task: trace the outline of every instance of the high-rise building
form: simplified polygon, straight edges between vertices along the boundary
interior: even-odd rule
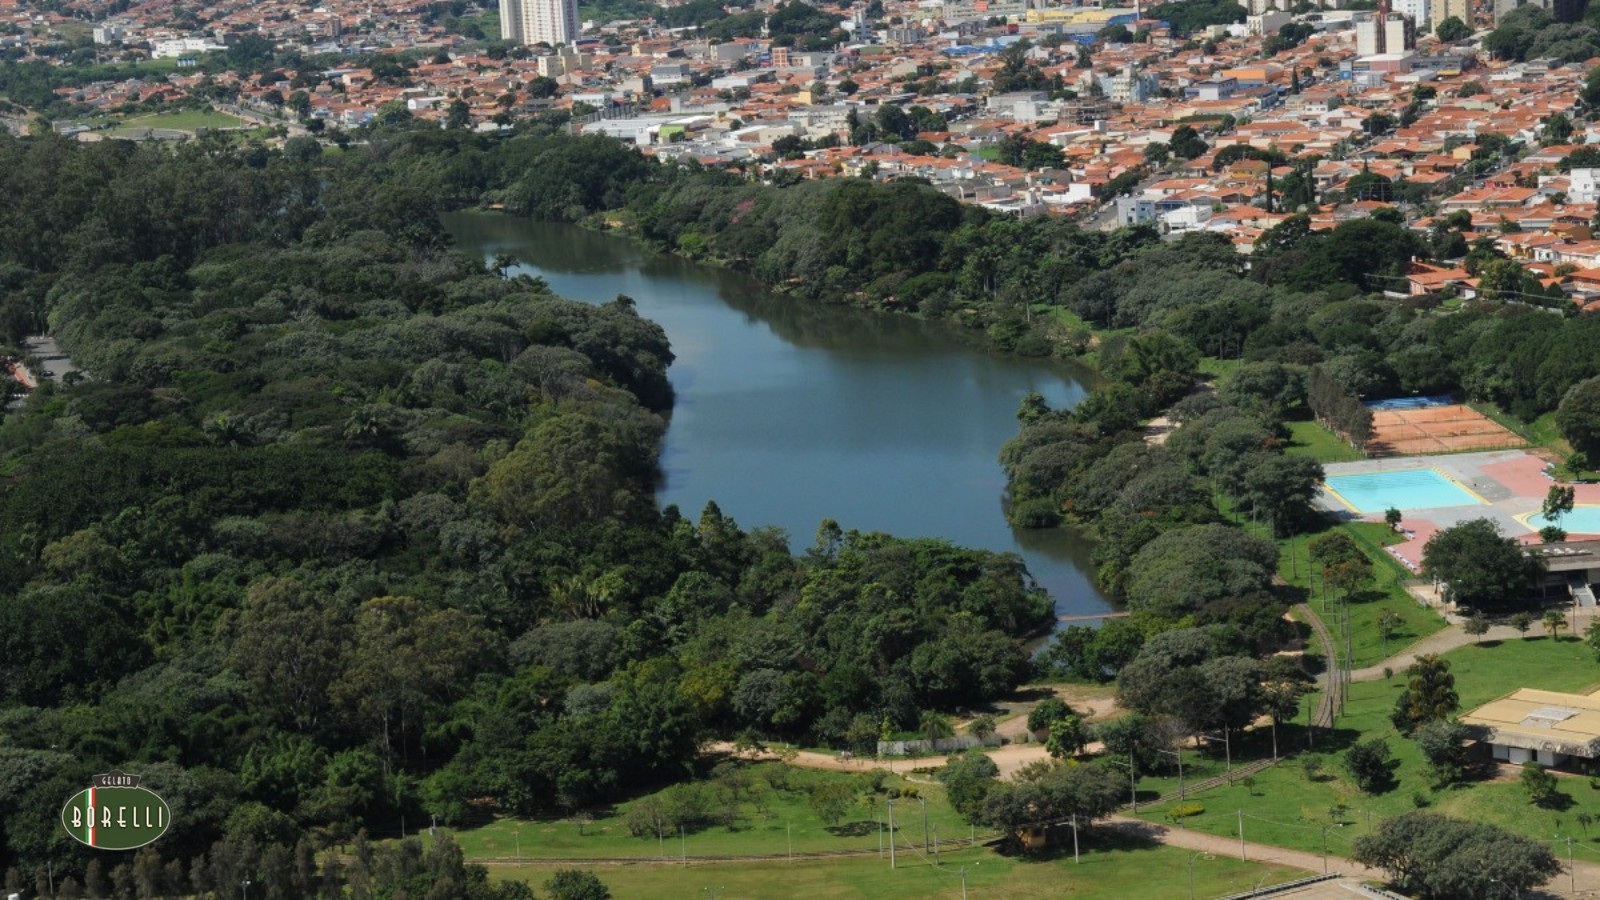
[[[1411,17],[1416,33],[1423,33],[1430,32],[1432,28],[1432,23],[1430,19],[1431,7],[1429,0],[1393,0],[1392,5],[1394,12]]]
[[[1356,23],[1356,51],[1358,56],[1363,57],[1376,55],[1384,52],[1384,33],[1382,24],[1375,18],[1369,18]]]
[[[1392,54],[1402,53],[1414,48],[1416,31],[1413,23],[1407,16],[1400,14],[1390,14],[1384,23],[1385,36],[1384,43],[1384,52]]]
[[[1435,30],[1446,18],[1454,16],[1470,27],[1473,25],[1470,0],[1431,0],[1431,6],[1429,18],[1431,27]]]
[[[552,46],[574,43],[579,33],[579,26],[576,0],[499,0],[502,38],[524,44],[546,43]]]

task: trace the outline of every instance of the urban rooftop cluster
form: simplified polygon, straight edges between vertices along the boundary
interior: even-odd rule
[[[0,0],[0,48],[10,58],[68,64],[59,47],[92,31],[94,61],[166,61],[164,73],[57,88],[59,98],[89,116],[138,104],[184,104],[221,98],[264,117],[281,117],[290,133],[340,134],[391,113],[492,132],[535,117],[634,143],[646,154],[756,171],[770,178],[917,177],[966,202],[1023,216],[1067,214],[1097,227],[1149,223],[1165,232],[1220,231],[1247,255],[1261,235],[1299,212],[1318,230],[1369,215],[1397,215],[1424,232],[1452,223],[1467,241],[1490,240],[1544,288],[1560,288],[1584,306],[1600,296],[1600,243],[1590,234],[1596,215],[1599,128],[1579,116],[1590,61],[1567,43],[1544,57],[1511,32],[1524,19],[1532,30],[1582,9],[1469,5],[1459,0],[1398,0],[1394,9],[1273,8],[1279,0],[1158,6],[1042,5],[1031,0],[927,0],[737,8],[640,5],[577,10],[561,0],[509,0],[487,7],[394,0],[358,3],[222,2],[202,11],[164,0],[111,9],[99,1],[40,5]],[[1483,289],[1477,274],[1460,267],[1420,265],[1398,292],[1475,294]],[[243,72],[214,64],[251,40],[297,65]],[[1193,18],[1202,5],[1220,22]]]

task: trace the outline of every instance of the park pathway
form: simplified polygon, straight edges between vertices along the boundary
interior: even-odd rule
[[[1117,814],[1108,820],[1108,826],[1129,835],[1193,851],[1235,857],[1241,854],[1241,843],[1237,837],[1227,837],[1149,822]],[[1243,846],[1245,858],[1250,861],[1295,867],[1318,874],[1328,872],[1380,883],[1387,879],[1383,870],[1369,868],[1346,858],[1283,848],[1246,841]],[[1567,849],[1564,841],[1551,843],[1552,852],[1562,861],[1562,872],[1545,885],[1543,891],[1524,895],[1531,897],[1576,897],[1594,900],[1600,897],[1600,862],[1587,862],[1580,858],[1574,861],[1576,893],[1571,890],[1574,880],[1567,868]],[[1600,850],[1585,848],[1584,852],[1593,855],[1600,854]]]
[[[1416,661],[1419,656],[1431,654],[1441,654],[1480,641],[1507,641],[1526,637],[1513,627],[1504,625],[1493,626],[1481,638],[1467,635],[1460,624],[1451,623],[1441,630],[1424,638],[1397,654],[1372,666],[1356,669],[1351,672],[1351,680],[1357,682],[1383,680],[1385,667],[1395,673],[1402,672]],[[1534,629],[1542,627],[1535,621]]]

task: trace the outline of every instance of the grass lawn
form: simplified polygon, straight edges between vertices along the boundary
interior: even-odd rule
[[[1314,421],[1294,421],[1286,423],[1291,435],[1290,442],[1285,449],[1286,455],[1310,457],[1322,463],[1352,461],[1364,459],[1361,453],[1327,429]]]
[[[739,766],[755,788],[736,804],[737,816],[732,827],[714,826],[687,833],[681,840],[675,833],[663,839],[631,835],[625,817],[639,799],[620,803],[613,814],[582,823],[572,819],[530,820],[500,819],[486,826],[453,832],[468,859],[513,858],[519,849],[523,858],[554,857],[627,857],[753,855],[837,850],[878,848],[880,821],[886,819],[885,794],[871,792],[864,775],[793,768],[779,763],[759,763]],[[943,785],[910,782],[898,775],[885,775],[884,788],[915,789],[925,799],[930,838],[936,833],[944,840],[967,837],[975,833],[945,801]],[[853,782],[861,794],[837,827],[827,824],[810,807],[807,788],[825,782]],[[894,805],[896,830],[902,843],[923,843],[923,804],[913,799],[900,799]]]
[[[242,120],[233,116],[211,110],[188,109],[150,114],[129,119],[122,124],[121,129],[143,129],[148,128],[190,131],[206,128],[233,128],[244,124]]]
[[[1587,835],[1575,817],[1582,812],[1600,815],[1600,791],[1591,788],[1586,778],[1561,777],[1560,789],[1571,801],[1565,810],[1535,807],[1516,780],[1503,778],[1435,791],[1414,742],[1398,734],[1387,718],[1405,682],[1400,675],[1385,681],[1352,684],[1345,717],[1340,717],[1335,734],[1322,736],[1316,754],[1306,754],[1322,763],[1317,779],[1309,778],[1298,758],[1258,774],[1253,791],[1242,786],[1222,787],[1201,796],[1207,812],[1182,821],[1184,826],[1219,835],[1237,835],[1238,811],[1243,809],[1246,839],[1320,853],[1325,826],[1330,853],[1347,856],[1352,840],[1387,818],[1415,808],[1418,800],[1439,813],[1500,825],[1534,838],[1575,837],[1593,861],[1600,861],[1600,828]],[[1463,647],[1448,654],[1463,712],[1523,686],[1562,691],[1585,691],[1600,683],[1600,668],[1591,649],[1576,639],[1559,641],[1537,638]],[[1398,763],[1398,787],[1376,796],[1361,793],[1342,769],[1342,753],[1354,740],[1386,739]],[[1153,821],[1162,821],[1169,802],[1140,813]]]
[[[1243,364],[1243,360],[1238,358],[1228,359],[1221,359],[1210,357],[1204,357],[1200,359],[1199,368],[1201,374],[1210,380],[1213,385],[1220,388]]]
[[[1446,623],[1436,612],[1420,605],[1403,587],[1403,583],[1413,577],[1382,550],[1385,545],[1399,540],[1399,536],[1382,523],[1347,522],[1328,526],[1352,536],[1373,565],[1373,581],[1362,595],[1365,599],[1351,603],[1353,657],[1356,667],[1373,665],[1403,650],[1407,646],[1444,628]],[[1322,580],[1309,560],[1307,546],[1317,535],[1299,535],[1289,541],[1280,541],[1279,575],[1290,584],[1307,591],[1307,601],[1337,635],[1336,623],[1342,606],[1331,597],[1325,603],[1322,599]],[[1400,620],[1386,641],[1378,627],[1378,620],[1386,612],[1394,613]]]
[[[876,898],[961,898],[961,869],[966,868],[966,886],[973,897],[1042,898],[1167,898],[1187,896],[1191,855],[1187,851],[1142,843],[1094,841],[1085,836],[1080,864],[1074,864],[1070,850],[1039,860],[1007,857],[985,848],[942,854],[942,866],[935,867],[919,855],[902,854],[895,869],[876,857],[689,866],[604,866],[593,870],[619,900],[660,897],[777,898],[849,897]],[[1193,859],[1194,896],[1218,897],[1305,877],[1301,870],[1218,857]],[[496,866],[490,869],[490,880],[526,879],[538,892],[557,867],[541,866],[519,868]]]

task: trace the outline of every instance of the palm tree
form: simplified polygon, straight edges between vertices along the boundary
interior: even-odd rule
[[[1542,623],[1545,628],[1551,635],[1553,639],[1558,639],[1559,632],[1566,624],[1565,616],[1560,611],[1554,610],[1550,610],[1543,616]]]
[[[924,734],[925,738],[931,741],[952,736],[953,730],[946,716],[936,711],[930,710],[922,712],[919,722],[919,729]]]

